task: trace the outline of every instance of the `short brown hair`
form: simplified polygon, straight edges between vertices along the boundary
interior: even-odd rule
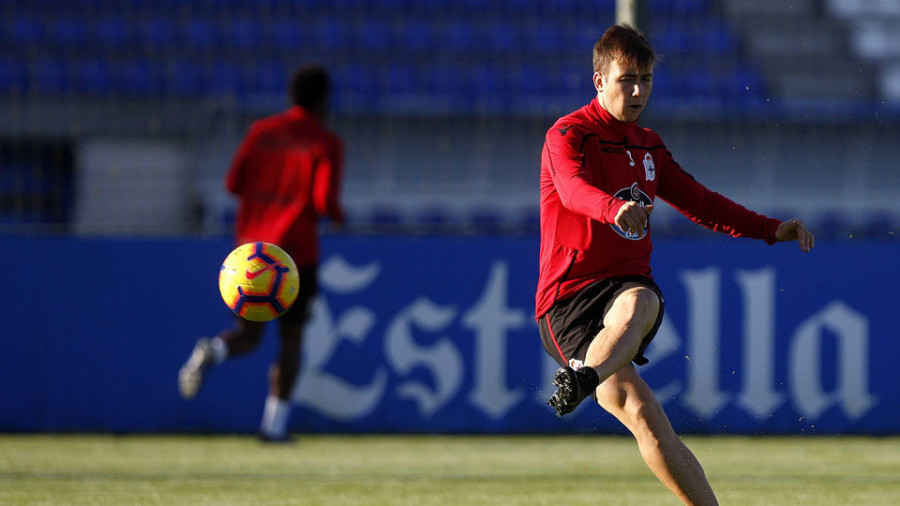
[[[654,65],[657,60],[657,56],[648,41],[639,30],[627,24],[613,26],[606,30],[602,37],[595,44],[593,50],[593,63],[594,71],[603,74],[607,72],[612,61],[617,61],[627,66],[636,66],[641,69],[648,68]]]
[[[311,110],[316,108],[326,100],[330,92],[331,85],[329,76],[325,68],[319,65],[307,65],[296,70],[292,77],[290,85],[289,94],[293,104]]]

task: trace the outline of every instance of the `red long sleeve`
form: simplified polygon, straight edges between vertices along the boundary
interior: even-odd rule
[[[342,143],[338,137],[324,127],[318,118],[299,107],[293,107],[289,111],[259,120],[252,125],[237,151],[225,180],[226,188],[239,199],[235,233],[237,242],[264,241],[277,244],[286,250],[299,266],[312,265],[318,261],[318,220],[325,215],[337,222],[345,220],[340,200],[344,156]]]
[[[754,212],[705,187],[680,168],[656,133],[632,123],[620,123],[595,101],[559,119],[547,132],[541,160],[541,243],[538,285],[536,295],[536,316],[541,317],[557,301],[569,297],[588,284],[613,276],[651,276],[650,256],[652,251],[651,226],[635,233],[623,231],[614,224],[616,214],[625,201],[633,201],[642,206],[652,205],[658,195],[697,223],[710,229],[732,235],[761,239],[772,244],[779,221]]]
[[[617,212],[624,202],[603,191],[589,182],[590,176],[586,170],[581,148],[585,140],[586,132],[579,126],[559,125],[555,128],[551,128],[545,138],[545,151],[544,162],[547,166],[552,180],[561,203],[566,209],[603,223],[613,223]]]
[[[780,221],[759,214],[705,187],[684,171],[674,161],[670,153],[666,150],[665,155],[668,168],[664,171],[657,189],[657,195],[682,213],[694,222],[711,230],[737,237],[746,237],[764,240],[769,244],[776,243],[775,232]]]

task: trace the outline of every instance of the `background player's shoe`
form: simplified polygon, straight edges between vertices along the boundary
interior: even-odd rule
[[[182,397],[187,400],[193,399],[198,392],[201,386],[206,372],[214,364],[213,351],[208,338],[201,338],[197,342],[190,357],[180,370],[178,375],[179,391]]]
[[[588,396],[595,390],[599,383],[599,379],[596,373],[592,368],[584,367],[577,371],[569,367],[562,367],[554,375],[553,384],[557,389],[547,403],[555,409],[559,417],[571,412]]]

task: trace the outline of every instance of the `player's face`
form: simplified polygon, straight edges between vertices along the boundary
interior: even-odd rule
[[[605,75],[598,73],[594,73],[594,84],[598,91],[598,97],[602,106],[615,118],[623,122],[636,122],[647,103],[652,89],[653,67],[640,69],[635,66],[628,66],[616,61],[612,61]]]

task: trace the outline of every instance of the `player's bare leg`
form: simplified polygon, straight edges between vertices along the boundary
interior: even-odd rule
[[[693,454],[683,443],[674,431],[663,409],[647,384],[639,375],[632,364],[627,364],[613,374],[596,389],[598,403],[627,427],[636,439],[644,461],[659,480],[686,504],[699,505],[714,505],[718,503],[702,467]]]
[[[653,290],[637,283],[626,283],[614,296],[608,307],[604,320],[604,327],[592,341],[586,354],[584,365],[592,368],[597,372],[600,383],[632,360],[636,355],[645,336],[651,331],[659,313],[659,298]]]
[[[276,360],[271,366],[269,372],[269,394],[267,398],[259,435],[261,440],[268,442],[290,442],[291,438],[286,432],[287,421],[291,408],[291,393],[299,373],[301,358],[301,346],[304,323],[283,319],[279,321],[280,327],[280,347]]]
[[[276,361],[270,370],[270,393],[282,400],[289,400],[300,368],[302,334],[304,327],[304,323],[281,320],[280,325],[280,347]]]
[[[563,367],[556,372],[553,383],[557,390],[547,403],[555,408],[559,417],[574,410],[596,387],[617,370],[630,362],[637,353],[644,337],[651,331],[659,313],[659,299],[654,291],[638,283],[626,283],[614,295],[606,310],[603,328],[590,344],[582,367],[576,371],[570,367]]]
[[[265,322],[256,322],[237,317],[233,328],[221,332],[218,337],[222,340],[227,347],[227,357],[242,355],[249,353],[255,349],[261,341],[265,328]]]
[[[216,337],[212,339],[202,338],[198,340],[188,360],[179,371],[178,377],[179,391],[183,398],[189,400],[193,399],[199,391],[209,370],[229,357],[248,353],[257,347],[260,341],[265,327],[264,323],[248,321],[242,318],[236,317],[234,327],[222,332]]]

